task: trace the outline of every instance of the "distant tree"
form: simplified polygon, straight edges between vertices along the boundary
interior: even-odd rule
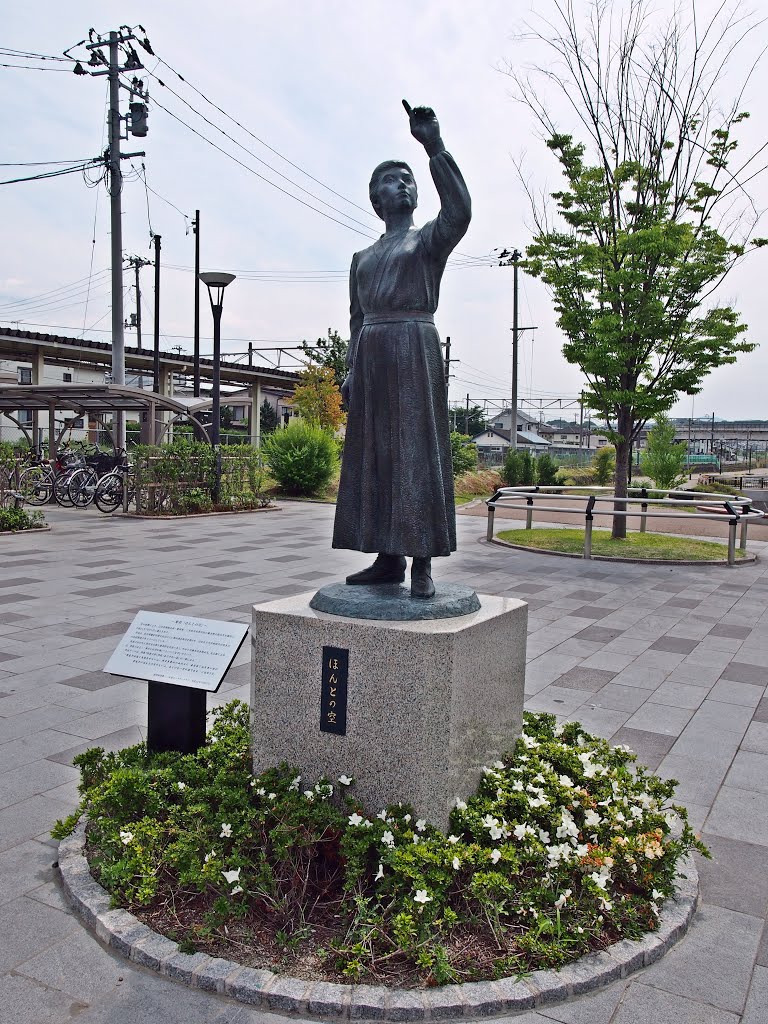
[[[539,485],[546,486],[551,486],[558,483],[558,476],[559,468],[557,463],[548,452],[543,452],[536,460],[536,481]]]
[[[222,405],[220,408],[220,428],[227,429],[232,425],[234,418],[234,410],[229,405]]]
[[[477,469],[478,465],[478,454],[476,445],[469,443],[469,436],[453,431],[450,435],[453,470],[453,476],[457,477],[463,473]]]
[[[342,339],[337,330],[328,327],[327,337],[320,337],[314,344],[302,340],[302,349],[312,362],[321,366],[331,368],[333,371],[336,384],[340,388],[347,374],[346,360],[349,342]]]
[[[466,407],[457,406],[452,410],[451,415],[452,422],[456,430],[461,432],[469,437],[473,437],[484,431],[488,428],[488,422],[483,410],[479,405],[472,405],[467,411]]]
[[[654,426],[648,431],[646,451],[641,454],[640,464],[643,474],[649,476],[660,489],[673,489],[685,480],[685,469],[687,457],[687,447],[685,443],[675,443],[676,428],[665,414],[659,413],[656,418]]]
[[[345,421],[345,415],[342,409],[341,395],[333,367],[310,364],[300,374],[301,382],[295,389],[293,396],[293,405],[306,423],[333,432],[339,429]]]
[[[612,446],[606,445],[595,451],[592,460],[592,466],[594,478],[598,485],[603,486],[607,485],[612,479],[616,471],[616,450]]]
[[[552,193],[557,216],[529,189],[536,231],[524,267],[549,285],[565,340],[565,359],[581,368],[587,380],[584,399],[609,425],[608,435],[616,449],[616,496],[626,497],[631,446],[647,421],[672,406],[679,394],[697,394],[711,370],[756,347],[741,337],[746,328],[731,305],[703,306],[710,295],[748,248],[766,244],[765,238],[748,241],[759,215],[744,185],[764,168],[754,162],[762,148],[735,160],[736,130],[747,115],[741,108],[741,93],[754,67],[748,61],[731,101],[719,101],[717,91],[751,26],[734,2],[719,4],[710,23],[696,21],[694,3],[677,5],[668,21],[662,21],[647,0],[592,0],[584,26],[571,0],[556,0],[554,20],[528,33],[551,50],[552,59],[533,71],[565,97],[586,141],[580,142],[557,126],[550,112],[557,107],[537,91],[532,76],[510,69],[520,99],[535,115],[565,178],[563,190]],[[626,518],[616,516],[612,536],[626,536]]]
[[[265,398],[260,407],[260,431],[262,436],[272,433],[277,427],[279,422],[279,418],[276,410],[268,400]]]

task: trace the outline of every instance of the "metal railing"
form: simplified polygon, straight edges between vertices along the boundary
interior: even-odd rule
[[[749,522],[766,518],[766,514],[752,507],[750,499],[738,495],[708,494],[686,491],[666,491],[667,498],[650,497],[645,488],[625,498],[617,498],[610,487],[592,487],[589,496],[583,493],[584,488],[564,486],[521,486],[500,488],[486,503],[488,510],[486,540],[493,540],[496,507],[525,510],[525,529],[532,530],[534,511],[585,515],[584,559],[591,559],[593,522],[595,516],[640,518],[639,532],[646,532],[648,518],[658,518],[717,521],[728,524],[728,565],[735,565],[737,533],[740,529],[740,548],[745,551],[747,544],[747,530]],[[562,505],[535,504],[537,498],[544,498],[555,495],[561,501],[583,503],[581,508],[569,508]],[[704,511],[680,511],[680,501],[688,501]],[[611,504],[611,508],[599,509],[597,503]],[[638,505],[639,509],[629,509],[630,505]],[[580,494],[564,493],[579,490]],[[654,509],[657,505],[662,507],[660,511]]]

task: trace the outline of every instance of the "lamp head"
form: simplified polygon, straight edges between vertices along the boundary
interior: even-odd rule
[[[212,307],[221,307],[223,302],[223,293],[225,288],[234,280],[236,275],[230,273],[218,272],[205,272],[199,274],[199,278],[208,288],[210,302]]]

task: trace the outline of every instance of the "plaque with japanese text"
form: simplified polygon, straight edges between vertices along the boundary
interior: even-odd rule
[[[346,735],[347,699],[349,650],[330,646],[322,646],[323,662],[322,666],[320,730],[339,735]]]
[[[106,673],[216,692],[249,630],[246,624],[143,611],[139,611],[104,668]]]

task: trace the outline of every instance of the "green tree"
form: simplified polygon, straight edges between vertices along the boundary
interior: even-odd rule
[[[660,489],[673,489],[685,480],[685,469],[687,457],[687,447],[685,443],[675,443],[675,426],[670,421],[666,414],[662,413],[656,416],[655,425],[649,430],[647,438],[647,450],[641,454],[640,464],[643,474],[649,476]]]
[[[471,405],[468,410],[466,407],[458,406],[451,410],[451,419],[456,429],[461,431],[469,437],[473,437],[487,429],[488,423],[483,410],[479,405]]]
[[[349,342],[342,339],[338,331],[329,327],[326,338],[320,336],[314,344],[302,340],[302,349],[312,362],[333,370],[336,385],[340,388],[347,374],[346,360]]]
[[[610,446],[606,445],[595,451],[592,461],[593,474],[596,482],[599,486],[604,486],[608,484],[614,476],[617,467],[616,458],[616,449]]]
[[[265,398],[260,407],[260,430],[262,437],[273,432],[277,427],[279,422],[279,418],[276,410],[268,400]]]
[[[756,154],[735,160],[735,129],[748,115],[740,110],[740,88],[733,104],[722,107],[715,97],[716,87],[749,27],[735,9],[720,22],[686,28],[680,9],[663,25],[644,0],[622,4],[593,0],[587,27],[581,25],[571,2],[555,3],[560,21],[532,34],[551,49],[554,59],[540,74],[564,94],[588,144],[559,129],[551,115],[552,105],[537,91],[532,77],[511,70],[519,97],[535,115],[564,176],[565,188],[552,194],[557,216],[529,190],[536,230],[523,268],[549,285],[565,340],[563,352],[568,361],[579,366],[587,379],[586,402],[606,420],[616,451],[616,496],[626,496],[631,445],[647,421],[670,408],[679,394],[699,393],[707,373],[756,347],[745,340],[737,311],[727,305],[704,306],[705,301],[745,251],[757,218],[743,183],[758,172],[752,164]],[[626,518],[614,517],[613,537],[626,536]],[[752,239],[752,248],[766,243],[766,239]]]
[[[476,470],[478,466],[478,453],[475,445],[469,443],[469,436],[453,431],[450,435],[454,478],[468,471]]]
[[[539,485],[546,486],[556,485],[558,482],[558,475],[559,469],[557,463],[548,452],[544,452],[536,459],[536,481]]]
[[[506,452],[501,474],[506,486],[530,486],[535,483],[536,469],[535,461],[529,450],[513,449],[509,447]]]

